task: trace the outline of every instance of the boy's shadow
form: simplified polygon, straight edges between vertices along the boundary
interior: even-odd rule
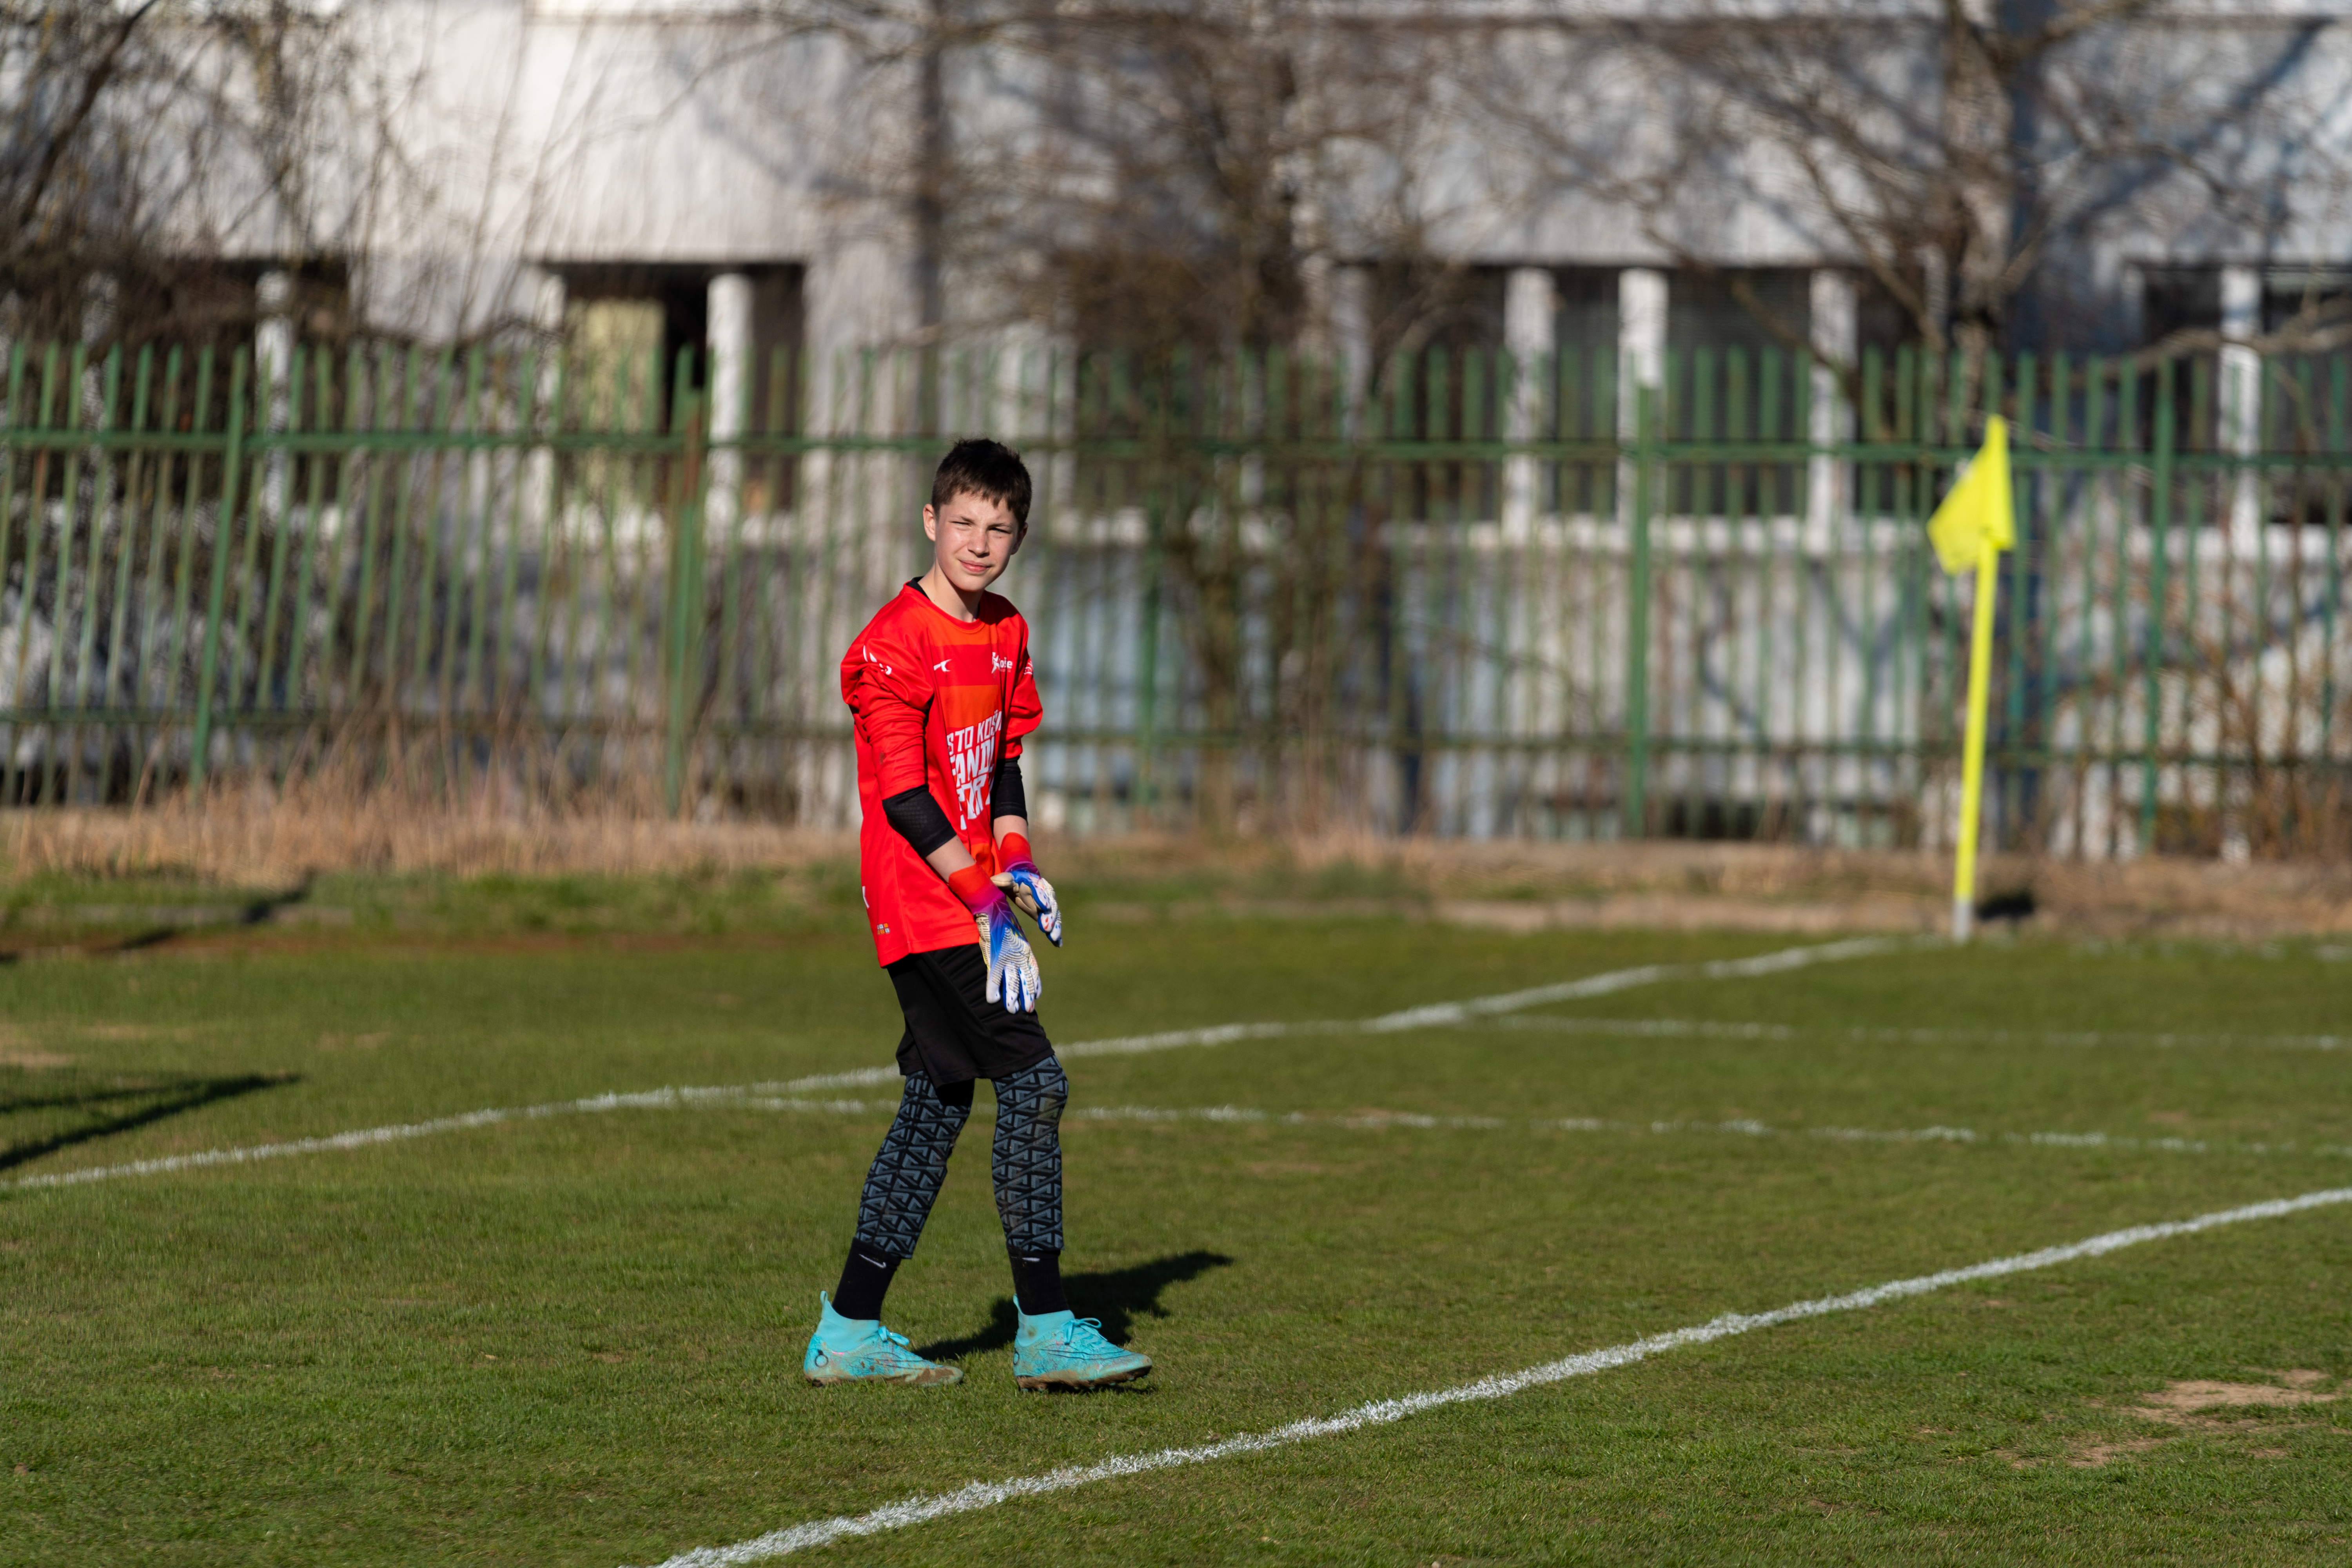
[[[145,1082],[79,1084],[20,1089],[0,1079],[0,1172],[62,1150],[142,1127],[223,1100],[297,1082],[299,1075],[286,1073],[251,1073],[218,1078],[163,1078]],[[47,1123],[27,1133],[11,1136],[8,1119],[19,1115],[40,1117],[47,1112]],[[56,1120],[66,1120],[72,1124],[57,1128]]]
[[[1213,1268],[1230,1265],[1235,1260],[1219,1253],[1198,1250],[1164,1258],[1125,1269],[1073,1274],[1065,1280],[1071,1307],[1082,1315],[1100,1318],[1104,1336],[1118,1343],[1126,1343],[1135,1315],[1167,1316],[1158,1299],[1167,1286],[1193,1279]],[[989,1324],[973,1335],[938,1342],[919,1347],[916,1353],[931,1360],[950,1360],[1012,1345],[1018,1326],[1014,1303],[1009,1297],[995,1301]]]

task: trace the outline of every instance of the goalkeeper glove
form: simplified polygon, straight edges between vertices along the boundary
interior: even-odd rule
[[[1062,921],[1055,889],[1039,871],[1034,860],[1028,840],[1021,834],[1007,834],[1000,846],[1001,873],[996,884],[1008,889],[1018,907],[1032,917],[1048,941],[1057,947],[1062,943]]]
[[[1007,1013],[1034,1012],[1042,988],[1042,980],[1033,950],[1022,934],[1008,896],[977,865],[967,866],[947,879],[950,887],[971,908],[987,965],[986,1000],[1001,1003]]]

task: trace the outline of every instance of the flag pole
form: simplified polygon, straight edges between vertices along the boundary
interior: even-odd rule
[[[1989,532],[1978,539],[1977,578],[1970,650],[1963,762],[1962,795],[1952,910],[1952,932],[1955,942],[1967,942],[1970,938],[1975,906],[1978,847],[1981,809],[1983,765],[1987,731],[1995,596],[1998,584],[2000,546]]]

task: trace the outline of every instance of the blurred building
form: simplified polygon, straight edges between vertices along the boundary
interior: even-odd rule
[[[1012,329],[1024,307],[952,253],[965,214],[1113,170],[1030,167],[1090,88],[1059,79],[1037,48],[992,43],[1003,13],[841,8],[774,0],[339,0],[318,8],[318,44],[345,79],[316,97],[297,202],[219,179],[183,226],[276,301],[342,290],[368,329],[444,339],[521,325],[625,344],[708,345],[721,363],[781,347],[830,352]],[[1423,260],[1453,268],[1443,342],[1534,353],[1612,348],[1645,375],[1669,348],[1786,345],[1757,321],[1754,302],[1835,359],[1918,334],[1861,258],[1853,223],[1800,175],[1792,149],[1724,140],[1661,165],[1643,160],[1688,116],[1655,74],[1629,76],[1607,39],[1618,24],[1724,29],[1777,16],[1865,38],[1881,103],[1935,120],[1942,7],[1906,0],[1789,0],[1775,13],[1686,0],[1511,0],[1412,10],[1433,72],[1473,82],[1443,97],[1442,127],[1385,146],[1356,174],[1284,173],[1312,283],[1316,341],[1357,356],[1379,352],[1383,254],[1399,241],[1379,210],[1403,182],[1419,193],[1410,234]],[[2054,152],[2038,177],[2099,185],[2040,259],[2004,330],[2009,349],[2116,350],[2189,327],[2255,334],[2352,284],[2352,26],[2335,0],[2169,0],[2015,111],[2015,138],[2057,138],[2084,76],[2147,83],[2073,110],[2144,117],[2147,146],[2076,169]],[[1312,98],[1334,34],[1396,26],[1402,10],[1293,11],[1318,39],[1266,38],[1299,76],[1285,111]],[[1610,161],[1570,180],[1529,141],[1549,89],[1585,158],[1617,148],[1628,189],[1610,191]],[[922,168],[950,144],[960,188],[926,193]],[[1010,225],[992,233],[1048,249],[1056,238]],[[2032,224],[2045,192],[2016,195],[2019,223]],[[929,49],[923,26],[944,20],[949,47]],[[1081,338],[1091,322],[1026,322]],[[1949,294],[1950,279],[1921,275],[1920,291]]]

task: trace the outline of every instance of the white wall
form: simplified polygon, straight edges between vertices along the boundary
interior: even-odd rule
[[[261,258],[296,249],[354,257],[366,307],[383,325],[441,333],[529,317],[530,262],[803,263],[814,343],[894,341],[912,329],[908,226],[895,181],[914,131],[907,67],[867,68],[833,37],[786,37],[772,24],[685,0],[357,0],[339,9],[311,86],[333,104],[299,214],[254,199],[250,172],[228,164],[189,184],[179,224],[192,245]],[[1731,118],[1708,157],[1678,163],[1677,128],[1702,100],[1597,26],[1511,32],[1493,50],[1498,81],[1523,81],[1532,110],[1499,116],[1459,95],[1438,94],[1412,142],[1410,178],[1367,160],[1356,183],[1320,189],[1316,221],[1339,254],[1378,235],[1382,204],[1407,204],[1439,253],[1495,264],[1664,266],[1679,248],[1738,267],[1852,264],[1854,249],[1788,156]],[[2069,68],[2158,83],[2145,111],[2151,129],[2182,123],[2284,60],[2263,90],[2282,135],[2229,150],[2239,179],[2222,196],[2265,200],[2236,211],[2208,184],[2151,164],[2080,233],[2058,237],[2053,276],[2118,278],[2123,262],[2352,258],[2352,195],[2339,176],[2352,159],[2352,23],[2315,0],[2266,0],[2258,7],[2197,0],[2232,20],[2141,29],[2121,42],[2085,47]],[[1018,58],[969,60],[955,79],[955,114],[998,142],[1016,141],[1050,97]],[[1896,32],[1876,70],[1890,94],[1933,96],[1926,19],[1909,44]],[[1593,162],[1582,182],[1562,178],[1544,128],[1570,128]],[[1671,199],[1648,212],[1603,185],[1664,174]],[[1652,16],[1667,6],[1631,1],[1582,11]],[[964,300],[963,315],[994,316],[998,302]]]

